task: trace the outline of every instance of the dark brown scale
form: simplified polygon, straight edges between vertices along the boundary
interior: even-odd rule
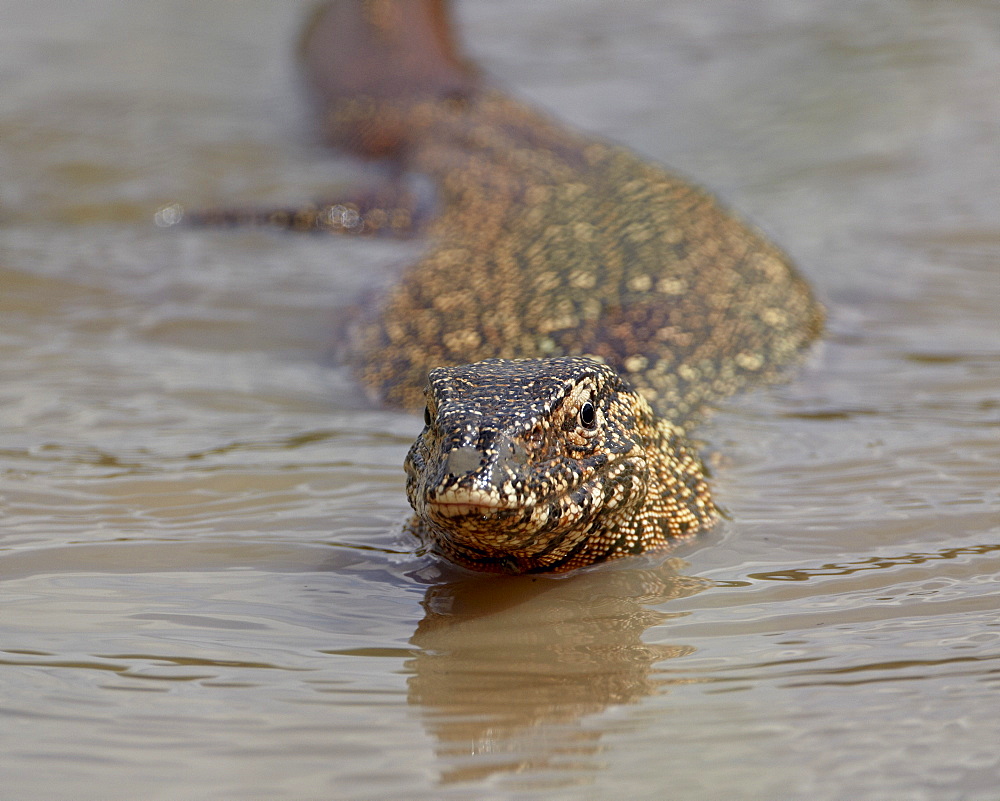
[[[566,128],[539,111],[486,85],[457,52],[441,0],[346,0],[323,5],[308,29],[302,47],[306,74],[322,105],[324,129],[331,142],[368,158],[392,158],[397,172],[428,175],[437,188],[437,215],[425,228],[431,247],[359,322],[349,344],[349,360],[374,398],[414,410],[427,402],[437,410],[407,459],[408,491],[417,514],[413,529],[443,555],[472,568],[497,571],[562,570],[656,547],[710,526],[716,515],[697,461],[681,436],[710,402],[771,377],[820,332],[822,314],[809,289],[784,255],[757,232],[720,207],[711,195],[622,148]],[[391,181],[378,203],[359,203],[363,220],[414,220],[419,206]],[[582,435],[578,419],[565,417],[598,383],[603,405],[590,450],[570,447]],[[553,361],[498,362],[430,373],[435,369],[498,359],[542,359]],[[595,459],[616,462],[619,472],[594,467]],[[621,443],[630,456],[611,457]],[[544,526],[532,528],[531,520],[547,516]]]

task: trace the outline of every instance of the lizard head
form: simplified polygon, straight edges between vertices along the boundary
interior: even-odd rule
[[[532,360],[495,360],[431,370],[426,396],[425,427],[406,457],[407,496],[415,511],[413,530],[439,553],[461,565],[482,571],[515,573],[565,570],[665,545],[671,537],[696,532],[714,513],[697,463],[672,427],[655,419],[647,402],[607,366],[581,357]]]

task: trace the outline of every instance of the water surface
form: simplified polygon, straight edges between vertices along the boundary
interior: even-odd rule
[[[80,3],[0,2],[0,682],[0,769],[5,797],[58,799],[715,798],[994,799],[1000,779],[1000,271],[1000,9],[993,2],[920,0],[631,2],[464,0],[457,9],[470,50],[497,79],[577,125],[618,140],[707,184],[773,235],[797,260],[831,312],[827,336],[788,382],[727,403],[700,432],[729,519],[717,530],[665,558],[631,560],[561,578],[473,578],[420,555],[400,531],[407,512],[400,465],[420,419],[368,406],[336,359],[336,330],[350,304],[419,252],[419,245],[276,234],[156,229],[151,216],[164,203],[294,202],[333,195],[362,171],[317,145],[289,55],[306,3],[90,0]]]

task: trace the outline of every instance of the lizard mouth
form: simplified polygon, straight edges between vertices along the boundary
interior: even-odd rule
[[[464,491],[448,493],[445,497],[425,498],[425,513],[430,520],[447,529],[459,526],[464,529],[494,530],[500,528],[507,528],[511,533],[533,520],[536,525],[544,524],[545,520],[535,520],[536,504],[507,504],[501,499],[489,493]],[[548,518],[548,512],[542,516]]]
[[[525,503],[513,503],[503,497],[498,491],[471,487],[453,487],[424,497],[428,512],[449,518],[469,516],[477,516],[489,519],[502,518],[524,510]]]
[[[427,505],[428,511],[431,515],[446,518],[460,518],[465,517],[480,518],[485,521],[501,518],[508,515],[512,510],[472,501],[467,502],[457,501],[429,501]]]
[[[586,528],[583,524],[602,509],[603,494],[599,488],[604,474],[597,474],[558,493],[532,498],[507,498],[494,489],[456,487],[424,496],[422,516],[448,540],[478,548],[495,549],[524,555],[548,550],[555,541],[569,542],[576,538],[576,530]]]

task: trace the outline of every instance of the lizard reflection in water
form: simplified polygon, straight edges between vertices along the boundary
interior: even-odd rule
[[[411,529],[437,552],[466,567],[493,572],[561,571],[655,548],[709,528],[717,516],[698,458],[684,437],[708,403],[775,376],[821,331],[822,313],[807,285],[777,247],[720,206],[709,193],[620,147],[573,130],[490,85],[457,51],[443,0],[339,0],[322,5],[308,25],[300,48],[306,78],[320,104],[324,134],[330,143],[364,158],[390,160],[398,179],[341,203],[266,215],[265,220],[295,228],[367,233],[385,231],[426,233],[430,249],[356,322],[347,348],[349,361],[372,396],[387,404],[425,410],[425,427],[406,459],[408,497],[416,512]],[[435,188],[433,213],[402,178],[409,173],[429,177]]]

